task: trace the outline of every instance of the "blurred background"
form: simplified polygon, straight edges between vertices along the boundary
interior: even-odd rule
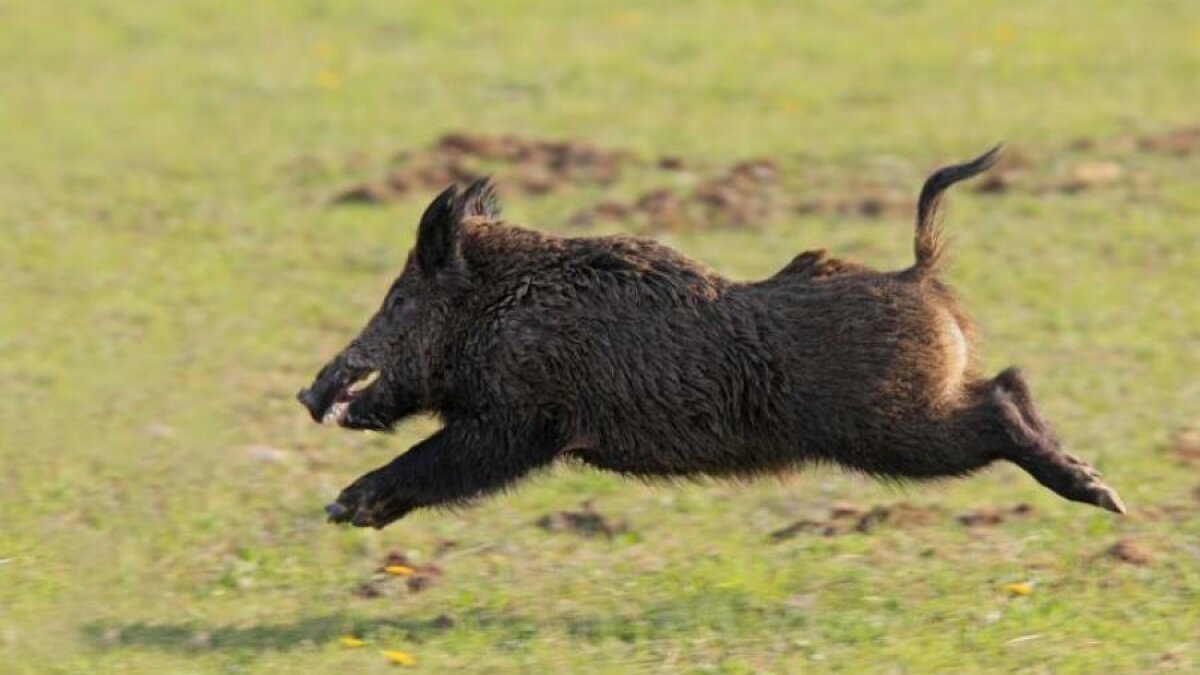
[[[2,1],[0,5],[0,671],[17,673],[308,672],[460,671],[673,672],[1189,671],[1200,668],[1200,189],[1200,6],[1189,0],[1141,2],[694,2],[92,2]],[[937,485],[887,486],[824,468],[753,484],[646,485],[567,466],[470,510],[417,513],[379,533],[326,526],[321,508],[347,481],[395,456],[434,427],[419,419],[389,438],[314,426],[292,396],[373,312],[406,255],[419,211],[446,182],[488,171],[497,175],[509,220],[568,235],[625,232],[657,237],[737,278],[768,276],[805,248],[822,248],[885,269],[909,263],[914,195],[928,171],[1004,140],[1007,160],[989,176],[955,188],[948,200],[949,278],[982,328],[986,370],[1021,364],[1070,450],[1096,464],[1133,509],[1126,519],[1060,500],[1012,466]]]

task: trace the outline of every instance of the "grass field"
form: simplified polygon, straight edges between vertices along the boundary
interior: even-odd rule
[[[420,671],[537,672],[1133,672],[1200,669],[1200,453],[1180,430],[1200,422],[1200,146],[1158,151],[1135,140],[1200,123],[1200,5],[1190,0],[1139,2],[557,2],[67,2],[0,1],[0,644],[0,673],[386,672],[396,668],[379,650],[404,650]],[[643,485],[568,466],[469,510],[416,514],[379,533],[326,526],[320,509],[346,482],[397,454],[433,427],[417,420],[389,438],[313,426],[292,395],[366,319],[400,266],[428,192],[386,206],[328,207],[326,198],[348,184],[378,176],[395,151],[425,147],[451,130],[585,140],[650,158],[670,154],[707,166],[770,157],[801,196],[847,195],[866,182],[914,194],[927,170],[1004,140],[1030,163],[1029,186],[988,194],[961,187],[949,197],[950,277],[983,329],[988,371],[1020,363],[1071,450],[1097,464],[1133,509],[1126,519],[1058,499],[1014,467],[997,467],[969,480],[898,488],[825,469],[755,484]],[[669,232],[670,243],[735,277],[767,276],[804,248],[824,247],[884,268],[909,262],[912,217],[782,213],[758,226]],[[662,177],[634,171],[612,187],[567,188],[544,198],[509,194],[505,212],[515,221],[558,230],[573,210],[611,194],[629,199]],[[802,532],[777,543],[768,535],[801,519],[825,519],[835,504],[847,512],[885,506],[900,514],[863,533]],[[536,520],[584,501],[628,529],[610,538],[544,531]],[[390,550],[443,570],[420,594],[372,576]],[[968,528],[958,516],[1025,503],[1029,513]],[[361,584],[373,582],[383,597],[362,598]],[[1082,169],[1078,190],[1057,189]]]

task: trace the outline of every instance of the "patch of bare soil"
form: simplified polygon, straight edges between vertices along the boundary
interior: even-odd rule
[[[611,188],[634,168],[650,176],[652,187],[625,201],[607,195],[573,213],[565,222],[569,227],[582,228],[612,222],[629,231],[642,233],[756,226],[791,213],[842,218],[910,218],[917,193],[913,185],[898,186],[815,166],[806,176],[788,176],[772,158],[757,158],[714,167],[669,154],[646,161],[626,151],[577,140],[530,139],[514,135],[484,135],[458,132],[447,134],[426,149],[397,153],[381,177],[343,187],[328,200],[333,204],[384,204],[415,194],[430,196],[450,185],[492,175],[502,193],[536,198],[576,187]],[[976,182],[973,189],[982,194],[1077,194],[1126,187],[1135,198],[1154,181],[1151,175],[1131,169],[1133,152],[1153,153],[1181,157],[1200,153],[1200,124],[1140,136],[1127,134],[1105,139],[1082,137],[1036,154],[1022,148],[1007,148],[996,166]],[[306,158],[293,171],[310,178],[324,173],[317,160]],[[353,165],[358,167],[366,161],[356,153]]]
[[[1033,506],[1023,503],[1008,509],[987,508],[970,511],[959,515],[956,519],[959,524],[969,527],[989,527],[999,525],[1013,519],[1026,518],[1034,512]]]
[[[858,521],[856,528],[858,532],[867,533],[882,525],[886,525],[903,529],[928,525],[941,517],[942,513],[938,508],[916,506],[905,503],[900,503],[890,506],[876,506]]]
[[[1154,556],[1151,551],[1144,546],[1129,538],[1122,538],[1106,550],[1105,555],[1112,559],[1135,566],[1148,566],[1154,562]]]
[[[429,563],[415,567],[413,573],[409,575],[405,578],[405,585],[410,593],[418,593],[428,588],[439,581],[443,575],[443,571],[441,567],[433,563]]]
[[[1156,134],[1143,136],[1138,139],[1137,146],[1141,151],[1183,156],[1200,153],[1200,125],[1175,128]]]
[[[669,187],[660,187],[646,191],[629,203],[612,200],[603,200],[592,206],[578,211],[567,220],[574,227],[587,227],[603,221],[614,221],[644,231],[677,231],[687,229],[709,229],[719,227],[744,227],[767,222],[788,207],[777,189],[781,173],[775,163],[767,159],[756,159],[736,163],[702,180],[690,190],[684,191]],[[672,158],[669,163],[664,159],[659,161],[658,167],[668,166],[673,171],[685,170],[682,161]]]
[[[625,520],[613,521],[596,511],[589,500],[581,504],[579,509],[552,512],[543,516],[536,521],[537,526],[548,532],[563,533],[571,533],[586,537],[604,536],[609,539],[628,530],[628,524]]]
[[[1006,149],[991,170],[979,178],[975,186],[977,192],[993,194],[1001,194],[1020,189],[1026,189],[1031,179],[1033,161],[1027,153],[1017,149]]]
[[[778,200],[772,189],[779,182],[780,174],[778,166],[770,159],[756,159],[735,164],[722,173],[703,182],[693,190],[692,199],[702,206],[707,220],[738,226],[760,223],[770,219],[778,207]]]
[[[393,158],[390,168],[382,178],[342,188],[331,199],[332,204],[369,203],[384,203],[398,199],[413,192],[438,192],[453,183],[465,183],[493,173],[502,192],[542,196],[569,186],[590,185],[607,186],[618,180],[622,171],[634,158],[629,153],[584,142],[565,140],[559,141],[527,139],[511,135],[493,136],[453,133],[444,136],[432,146],[421,151],[399,153]]]
[[[362,583],[355,587],[352,593],[357,597],[365,599],[373,599],[385,596],[385,588],[380,584],[374,581],[369,581]]]
[[[1121,134],[1105,139],[1082,137],[1070,140],[1058,152],[1052,149],[1038,157],[1017,149],[1007,149],[996,166],[978,181],[975,188],[978,192],[992,194],[1022,191],[1034,194],[1064,193],[1069,194],[1121,187],[1145,188],[1152,178],[1144,173],[1127,171],[1131,154],[1139,152],[1182,157],[1200,154],[1200,125],[1190,125],[1144,135]],[[1064,168],[1060,163],[1065,155],[1069,159]]]
[[[1065,192],[1072,193],[1115,185],[1119,183],[1124,175],[1121,165],[1114,161],[1103,160],[1105,161],[1087,161],[1073,165],[1068,171],[1059,188]]]
[[[1025,152],[1014,149],[1005,152],[995,166],[975,183],[974,190],[978,193],[996,195],[1017,192],[1039,195],[1055,193],[1073,194],[1091,190],[1114,187],[1130,182],[1130,177],[1119,162],[1109,159],[1082,159],[1057,168],[1049,159],[1038,160]],[[1072,149],[1087,148],[1079,151],[1088,152],[1092,146],[1090,139],[1077,139],[1066,147]]]
[[[376,571],[383,572],[389,567],[406,566],[410,566],[410,561],[406,553],[398,550],[392,550],[387,553],[381,565]]]
[[[369,182],[354,185],[341,190],[331,199],[331,203],[338,204],[373,204],[385,202],[397,196],[386,183],[381,182],[377,183]]]
[[[782,188],[782,171],[774,160],[763,158],[745,160],[722,166],[705,167],[676,156],[664,156],[647,163],[623,150],[602,147],[582,141],[528,139],[512,135],[490,136],[451,132],[427,149],[395,154],[387,171],[379,178],[353,184],[334,192],[330,204],[386,204],[415,193],[433,194],[451,184],[468,182],[492,174],[501,192],[536,197],[579,186],[610,187],[633,165],[671,177],[671,184],[648,189],[628,202],[606,198],[574,213],[566,222],[572,227],[586,227],[605,221],[617,222],[634,231],[668,231],[753,226],[790,212],[824,215],[876,218],[911,210],[913,197],[899,190],[880,186],[852,187],[844,194],[797,198]],[[692,186],[680,188],[681,175]]]
[[[1151,522],[1176,522],[1189,521],[1195,517],[1195,510],[1191,505],[1176,503],[1167,503],[1163,504],[1150,504],[1141,506],[1130,514],[1136,519]]]
[[[910,195],[897,188],[882,186],[866,186],[856,190],[851,195],[839,194],[824,195],[801,200],[794,206],[794,211],[801,214],[845,217],[878,218],[910,214],[915,207],[915,194]]]
[[[1173,436],[1170,442],[1168,454],[1182,464],[1195,464],[1200,463],[1200,429],[1190,426],[1186,426],[1179,429]]]
[[[434,558],[439,558],[453,550],[458,548],[459,544],[456,540],[444,539],[440,539],[435,546],[434,554]]]
[[[803,519],[771,533],[768,538],[774,542],[784,541],[802,534],[813,534],[821,536],[837,536],[855,532],[864,534],[871,533],[883,525],[903,529],[928,525],[941,517],[942,513],[938,508],[917,506],[902,502],[892,505],[878,505],[868,509],[849,504],[836,504],[832,506],[827,517],[819,520]]]

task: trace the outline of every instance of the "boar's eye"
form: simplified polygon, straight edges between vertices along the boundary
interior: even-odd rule
[[[404,304],[404,297],[399,293],[393,292],[388,295],[385,301],[384,307],[385,313],[397,313]]]

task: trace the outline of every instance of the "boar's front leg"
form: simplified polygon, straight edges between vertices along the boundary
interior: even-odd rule
[[[461,421],[451,420],[445,427],[384,466],[365,474],[342,491],[337,500],[325,507],[330,521],[380,529],[418,508],[462,503],[509,486],[529,472],[551,462],[561,447],[561,438],[545,425],[490,426],[480,421]]]

